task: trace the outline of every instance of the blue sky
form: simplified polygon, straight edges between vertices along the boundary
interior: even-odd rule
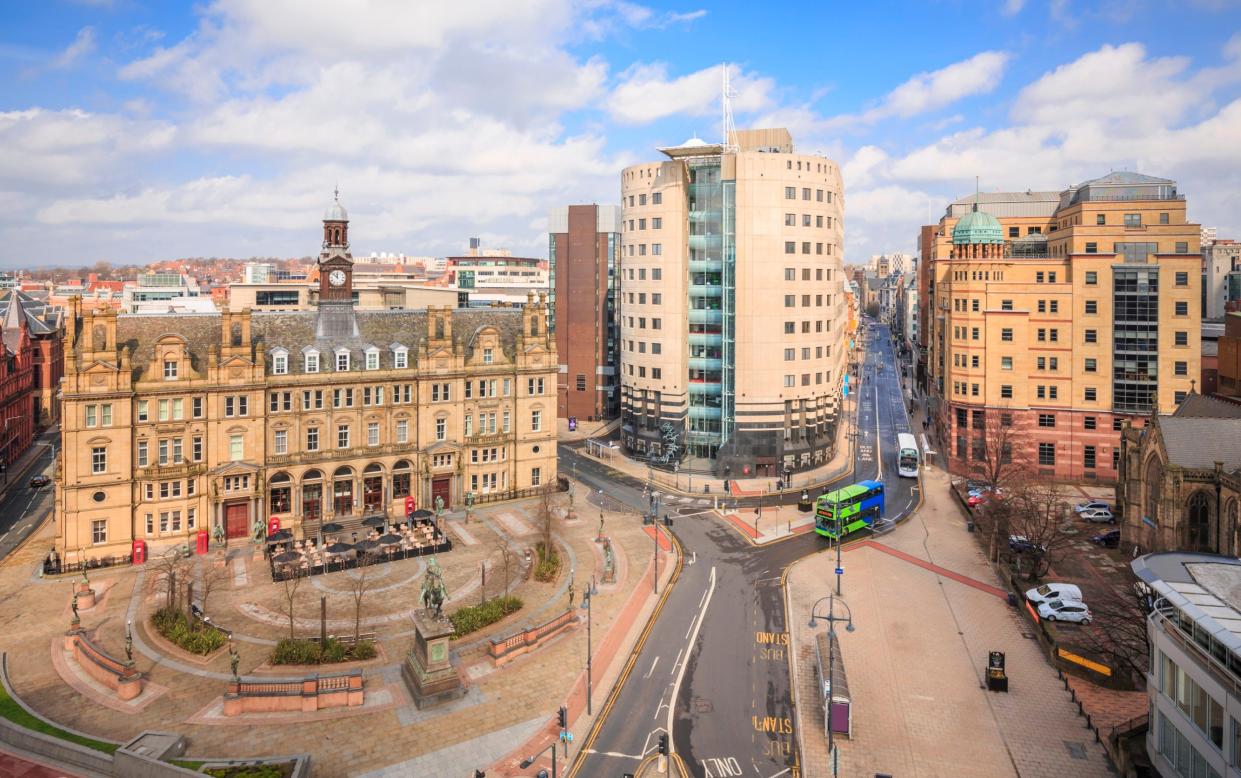
[[[949,200],[972,190],[976,174],[985,189],[1058,189],[1116,168],[1177,179],[1193,220],[1218,227],[1221,237],[1241,238],[1241,0],[1131,1],[1004,0],[988,4],[968,2],[643,5],[613,0],[484,0],[444,3],[397,0],[208,0],[190,5],[136,0],[48,0],[9,4],[0,48],[0,266],[132,262],[187,256],[302,256],[317,252],[319,219],[337,183],[352,217],[355,256],[381,250],[433,256],[457,252],[475,235],[487,245],[543,257],[547,209],[572,202],[616,202],[621,168],[691,135],[719,138],[720,64],[732,63],[737,126],[788,126],[801,150],[821,151],[841,163],[845,180],[846,259],[854,263],[881,251],[912,250],[918,224],[936,220]]]

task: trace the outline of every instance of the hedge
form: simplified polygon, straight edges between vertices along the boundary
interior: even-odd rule
[[[207,655],[227,644],[227,636],[220,630],[200,622],[192,623],[187,615],[178,608],[165,606],[154,613],[151,617],[151,623],[160,635],[184,650],[200,655]]]
[[[452,639],[456,639],[490,625],[519,610],[523,605],[522,599],[510,595],[489,600],[481,605],[463,607],[448,616],[454,627]]]
[[[328,664],[371,659],[378,654],[372,641],[360,641],[355,644],[348,644],[330,637],[322,646],[316,641],[286,638],[279,641],[270,658],[271,663],[277,665],[301,665]]]

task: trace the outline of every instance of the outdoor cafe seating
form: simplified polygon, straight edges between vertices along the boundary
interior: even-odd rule
[[[344,531],[326,534],[322,539],[315,537],[295,539],[287,529],[269,537],[268,554],[273,580],[279,581],[296,576],[316,575],[378,562],[385,562],[450,551],[453,543],[432,520],[415,520],[395,523],[384,531],[384,522],[364,521],[363,536],[359,539],[356,532],[350,532],[351,542],[344,542]]]

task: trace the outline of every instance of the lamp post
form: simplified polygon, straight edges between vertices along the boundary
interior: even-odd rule
[[[587,716],[592,715],[592,610],[591,605],[593,596],[597,591],[592,577],[591,583],[584,593],[581,608],[587,610],[588,632],[587,673]]]
[[[534,763],[536,759],[549,749],[551,750],[552,760],[552,769],[551,778],[556,778],[557,774],[556,749],[557,742],[553,741],[550,745],[542,749],[537,753],[520,762],[521,769],[527,769]]]
[[[841,549],[843,537],[843,524],[841,520],[840,511],[839,490],[836,490],[835,495],[836,495],[834,512],[834,516],[836,520],[836,536],[835,540],[836,550],[836,596],[842,596],[841,585],[842,576],[840,572],[842,570]]]
[[[846,632],[853,632],[855,628],[852,621],[851,610],[846,602],[841,603],[846,612],[847,616],[835,616],[834,609],[836,595],[830,595],[817,600],[812,607],[808,628],[813,629],[818,620],[828,621],[829,627],[828,698],[826,702],[826,720],[828,732],[829,752],[833,759],[833,776],[837,775],[838,760],[834,753],[834,730],[832,722],[832,705],[834,694],[834,658],[836,635],[834,624],[838,621],[846,621]],[[815,609],[825,600],[829,601],[829,613],[825,616],[816,614]]]

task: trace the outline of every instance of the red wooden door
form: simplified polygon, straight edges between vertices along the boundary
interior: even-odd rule
[[[433,479],[432,484],[432,499],[429,508],[434,509],[437,497],[442,498],[444,510],[449,510],[451,506],[450,497],[450,493],[451,475]]]
[[[225,504],[225,516],[226,534],[229,539],[249,537],[250,532],[248,507],[246,503]]]

